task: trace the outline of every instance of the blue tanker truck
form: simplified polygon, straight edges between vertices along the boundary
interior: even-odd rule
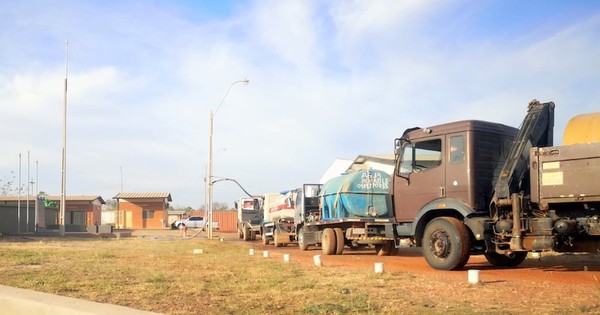
[[[339,176],[330,180],[324,184],[306,184],[301,188],[297,189],[294,222],[296,237],[300,250],[307,250],[310,245],[321,245],[323,254],[328,255],[342,254],[345,247],[356,248],[368,246],[374,247],[378,255],[395,255],[398,247],[396,243],[398,239],[394,234],[394,227],[395,219],[389,191],[391,177],[387,173],[376,170],[366,170]]]

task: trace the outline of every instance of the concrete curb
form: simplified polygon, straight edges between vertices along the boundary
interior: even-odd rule
[[[152,312],[138,310],[126,307],[89,301],[29,290],[0,285],[0,313],[4,314],[23,315],[96,315],[102,314],[119,315],[142,315],[161,314]]]

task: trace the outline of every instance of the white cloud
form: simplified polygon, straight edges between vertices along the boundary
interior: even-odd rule
[[[55,194],[59,187],[64,65],[64,36],[68,34],[70,51],[69,100],[68,190],[75,194],[98,194],[110,199],[120,188],[120,171],[123,167],[125,191],[170,191],[176,204],[198,206],[204,201],[204,174],[207,161],[209,110],[215,110],[231,83],[248,77],[250,85],[235,84],[227,95],[214,121],[215,175],[233,177],[253,193],[283,190],[317,180],[336,157],[351,158],[358,154],[391,153],[393,141],[406,128],[474,118],[518,125],[531,98],[557,102],[557,134],[574,112],[599,111],[597,86],[599,19],[593,12],[548,28],[523,29],[520,38],[505,37],[501,30],[489,29],[489,36],[470,36],[461,32],[478,26],[476,16],[488,7],[459,2],[444,3],[425,1],[257,1],[238,4],[225,19],[194,19],[192,6],[127,2],[109,5],[82,3],[72,6],[57,4],[55,10],[27,10],[23,7],[0,5],[0,27],[16,31],[0,31],[0,39],[9,44],[0,47],[0,105],[2,109],[1,133],[15,135],[4,140],[5,155],[0,156],[0,176],[15,169],[18,154],[30,150],[34,159],[40,160],[40,181],[45,191]],[[243,193],[230,182],[215,185],[215,200],[229,202]]]

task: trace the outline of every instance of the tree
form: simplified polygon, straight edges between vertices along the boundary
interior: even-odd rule
[[[118,209],[118,204],[117,200],[113,199],[108,199],[110,200],[106,200],[105,209],[109,210],[113,210]]]
[[[16,177],[13,171],[12,172],[11,170],[10,175],[6,176],[5,175],[3,179],[0,179],[0,195],[17,195],[19,194],[19,190],[16,181]],[[23,188],[25,184],[21,184],[21,192],[23,192]]]

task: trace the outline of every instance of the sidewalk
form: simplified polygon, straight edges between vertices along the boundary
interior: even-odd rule
[[[136,315],[150,315],[158,313],[143,311],[116,305],[93,302],[74,298],[66,297],[29,290],[0,285],[0,313],[4,314],[19,315],[28,315],[32,314],[41,315]]]

